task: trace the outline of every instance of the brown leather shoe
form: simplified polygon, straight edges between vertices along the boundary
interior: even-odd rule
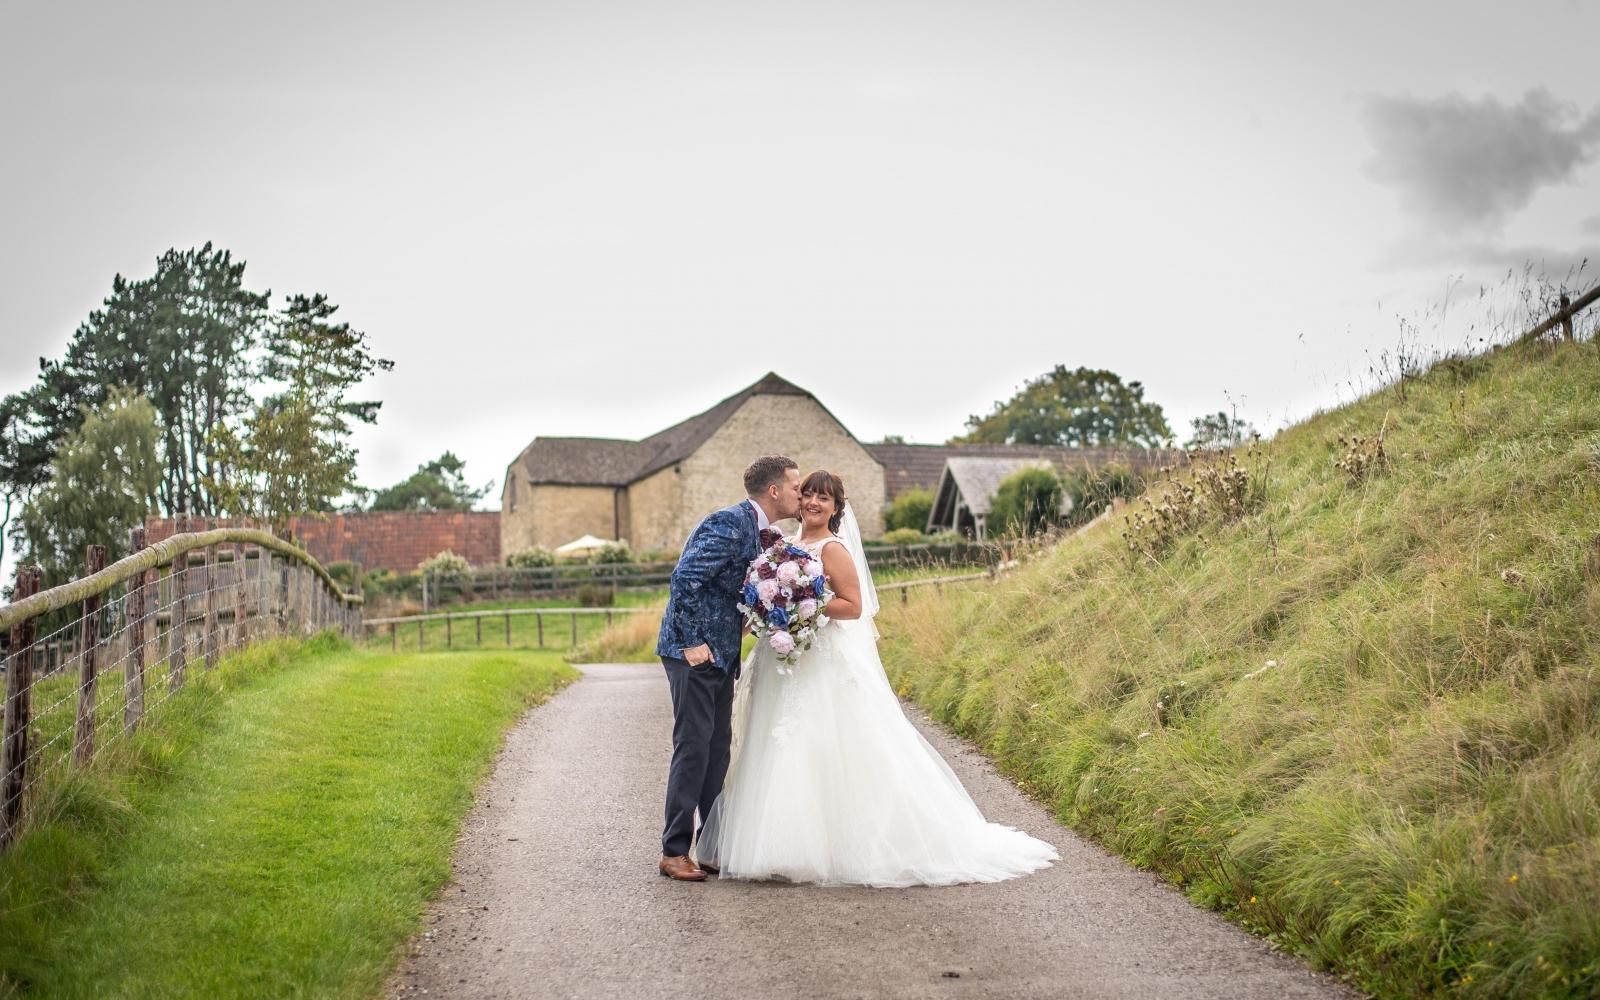
[[[711,876],[716,876],[720,874],[720,868],[715,864],[701,860],[697,860],[696,863],[704,872]]]
[[[679,856],[671,857],[663,856],[659,864],[660,873],[664,876],[681,881],[705,881],[707,877],[706,872],[698,866],[687,856]]]

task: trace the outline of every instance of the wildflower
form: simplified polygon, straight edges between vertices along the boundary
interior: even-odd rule
[[[1257,904],[1257,897],[1254,895],[1252,895],[1249,900],[1249,904]]]
[[[1341,880],[1337,878],[1332,880],[1332,885],[1336,887],[1341,885]]]
[[[1519,881],[1519,877],[1517,874],[1513,874],[1508,877],[1508,883],[1514,884]]]

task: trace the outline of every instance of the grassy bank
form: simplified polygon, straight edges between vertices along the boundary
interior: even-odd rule
[[[159,723],[118,747],[87,776],[73,776],[49,790],[38,821],[0,862],[0,994],[44,997],[143,997],[372,996],[430,895],[447,878],[453,838],[508,724],[574,675],[555,655],[518,652],[392,655],[358,651],[326,635],[308,643],[276,641],[234,654],[172,699]]]
[[[1184,532],[1158,559],[1131,557],[1115,523],[1071,541],[999,582],[887,605],[881,620],[885,661],[898,689],[981,745],[1067,822],[1287,947],[1381,995],[1590,996],[1600,987],[1600,352],[1592,342],[1443,363],[1420,379],[1294,426],[1266,447],[1265,502],[1241,519]],[[1359,481],[1334,464],[1348,453],[1339,436],[1381,432],[1387,459]]]

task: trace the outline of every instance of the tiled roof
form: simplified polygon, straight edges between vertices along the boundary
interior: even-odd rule
[[[990,511],[994,497],[1001,483],[1010,475],[1023,467],[1043,464],[1045,459],[1020,456],[957,456],[946,459],[950,477],[972,513],[986,515]]]
[[[640,441],[588,438],[535,438],[524,451],[520,460],[530,484],[554,484],[624,486],[688,457],[718,430],[750,398],[757,395],[788,395],[811,396],[807,391],[770,372],[757,382],[700,413]]]

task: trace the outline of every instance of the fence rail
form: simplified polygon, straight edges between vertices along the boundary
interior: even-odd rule
[[[535,598],[571,594],[585,587],[602,587],[613,592],[631,590],[658,589],[668,585],[676,562],[656,562],[536,567],[485,567],[458,574],[424,573],[421,582],[423,611],[450,603],[515,598]],[[1001,548],[993,543],[926,543],[902,546],[872,546],[867,553],[873,569],[928,568],[938,566],[993,566],[1004,558]]]
[[[62,767],[85,767],[120,739],[145,725],[156,709],[185,687],[194,669],[213,670],[223,653],[268,637],[333,629],[355,638],[360,634],[363,602],[358,594],[345,593],[322,565],[301,548],[260,529],[229,528],[179,533],[147,547],[143,527],[130,531],[132,554],[106,567],[104,546],[87,547],[84,577],[41,591],[39,566],[19,568],[13,603],[0,609],[0,635],[5,636],[4,774],[0,778],[0,848],[13,841],[26,821],[43,777]]]
[[[1573,321],[1579,313],[1600,300],[1600,283],[1573,300],[1565,294],[1560,295],[1557,310],[1551,317],[1516,338],[1519,343],[1530,341],[1560,326],[1564,339],[1571,341],[1575,339]]]

